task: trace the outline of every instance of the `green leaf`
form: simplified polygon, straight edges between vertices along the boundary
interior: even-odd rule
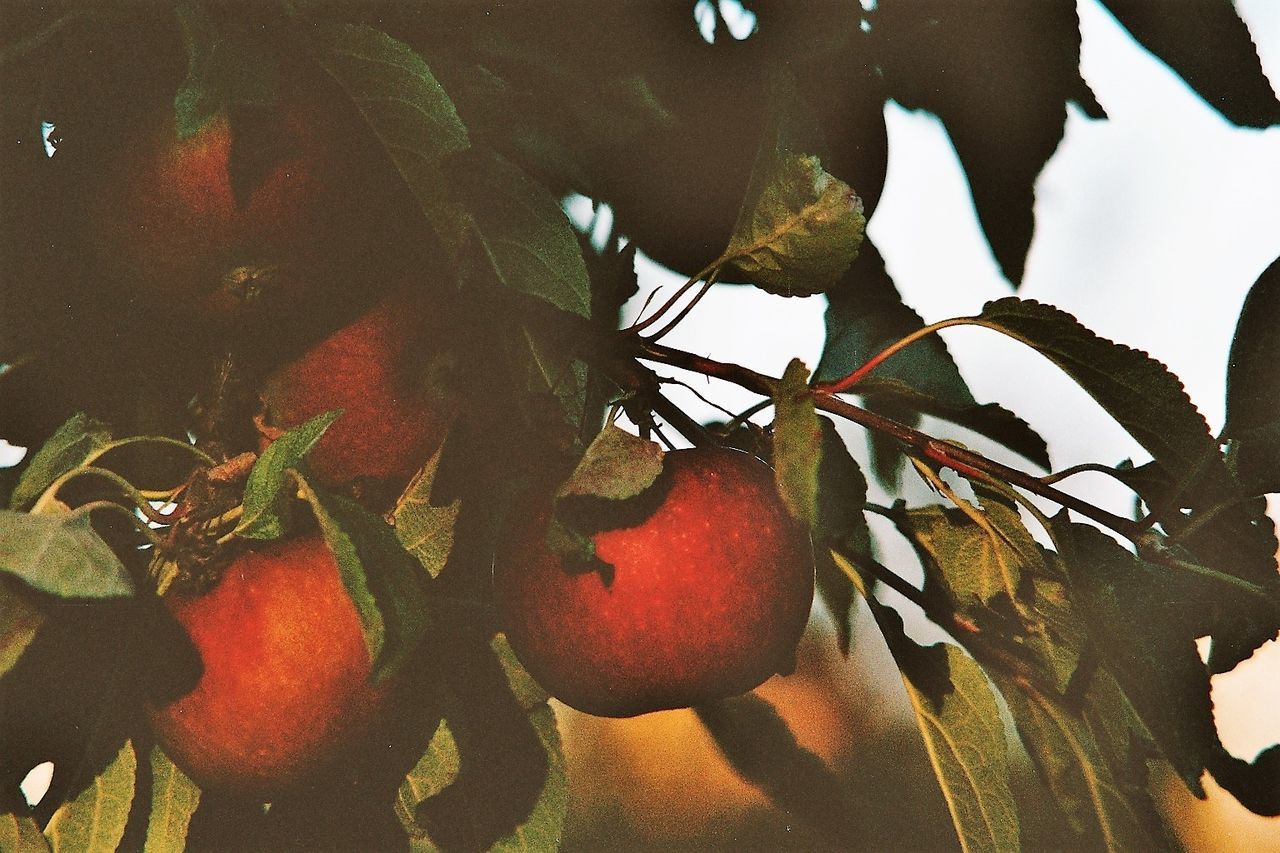
[[[720,260],[737,268],[754,284],[768,292],[787,296],[816,294],[829,288],[843,275],[857,255],[863,239],[865,223],[861,201],[849,186],[823,170],[818,158],[777,149],[776,142],[768,140],[758,156],[746,197],[728,246]]]
[[[1005,731],[994,690],[980,666],[957,646],[939,643],[922,647],[907,636],[900,613],[876,600],[858,574],[853,562],[839,553],[835,558],[858,584],[898,666],[932,764],[964,851],[1019,851],[1020,823],[1010,783],[1010,773]]]
[[[1120,746],[1115,740],[1100,739],[1094,727],[1084,718],[1008,676],[992,672],[1017,723],[1021,738],[1047,785],[1078,831],[1087,838],[1086,845],[1117,851],[1169,849],[1169,843],[1163,836],[1161,821],[1148,792],[1147,768],[1140,760],[1126,760],[1130,746],[1125,742],[1123,757],[1106,748]],[[1121,722],[1126,711],[1118,692],[1091,717],[1098,723]]]
[[[800,359],[793,359],[788,365],[780,382],[774,391],[775,417],[773,443],[773,464],[778,492],[791,515],[813,529],[818,522],[818,478],[822,446],[822,433],[812,393],[807,383],[809,371]]]
[[[557,497],[584,496],[603,498],[611,500],[624,500],[637,496],[653,485],[662,472],[665,453],[657,443],[640,438],[610,423],[601,431],[587,449],[573,473],[557,492]]]
[[[546,187],[529,177],[522,169],[491,151],[475,150],[451,157],[446,177],[453,201],[464,213],[464,238],[472,242],[488,270],[503,286],[541,299],[562,310],[584,317],[590,317],[590,285],[581,249],[571,225],[559,203]]]
[[[39,591],[65,598],[106,598],[131,596],[134,592],[134,583],[126,567],[94,530],[87,514],[67,513],[32,515],[0,509],[0,571],[12,574]]]
[[[45,829],[45,833],[55,853],[115,853],[122,840],[135,794],[137,759],[132,742],[126,740],[115,757],[74,800],[63,804],[54,813]]]
[[[1064,513],[1055,518],[1054,530],[1070,585],[1070,596],[1088,625],[1093,642],[1103,651],[1107,665],[1150,734],[1189,789],[1198,796],[1204,796],[1200,780],[1209,757],[1218,742],[1210,696],[1209,676],[1195,645],[1196,636],[1183,617],[1183,604],[1172,597],[1177,585],[1170,582],[1169,570],[1147,564],[1094,527],[1068,522]]]
[[[0,814],[0,850],[11,851],[11,853],[49,853],[50,849],[49,842],[42,833],[34,817],[28,814],[17,814],[9,812]]]
[[[430,839],[425,830],[416,825],[416,809],[419,804],[441,792],[456,780],[461,764],[457,744],[445,720],[441,720],[426,750],[402,783],[398,791],[394,808],[397,816],[409,832],[411,849],[417,853],[440,850]]]
[[[289,430],[272,442],[263,452],[251,471],[245,486],[242,517],[235,530],[236,534],[245,538],[268,540],[283,537],[289,528],[285,514],[291,481],[288,472],[301,466],[306,454],[320,439],[328,428],[343,413],[337,410],[319,415]]]
[[[434,851],[450,845],[430,837],[428,822],[422,822],[424,808],[449,800],[437,818],[449,825],[438,828],[449,833],[455,847],[513,851],[555,850],[561,841],[568,796],[566,769],[555,718],[542,688],[520,666],[504,637],[497,635],[489,643],[473,636],[445,650],[453,670],[439,689],[447,711],[424,755],[399,789],[395,809],[416,851]],[[473,775],[468,783],[468,761],[481,761],[508,762],[503,769],[518,779],[511,789],[489,782],[476,789]],[[537,790],[522,790],[533,763],[541,764]],[[482,812],[476,812],[476,796],[492,796]]]
[[[974,431],[997,442],[1046,470],[1051,466],[1046,443],[1027,423],[1012,412],[994,403],[981,405],[974,402],[958,404],[924,394],[909,384],[896,378],[871,376],[859,382],[853,391],[874,400],[881,405],[888,403],[922,414],[931,415]]]
[[[394,511],[393,521],[396,535],[404,549],[414,556],[432,577],[436,577],[444,567],[453,548],[455,526],[462,501],[457,497],[450,504],[436,505],[431,502],[431,493],[443,450],[441,447],[433,456],[411,485],[406,494]]]
[[[926,566],[927,576],[942,583],[951,593],[953,603],[963,611],[975,603],[989,603],[998,596],[1005,596],[1010,601],[1017,601],[1023,571],[1043,572],[1043,560],[1035,543],[1023,525],[1016,509],[994,500],[986,500],[980,508],[964,502],[964,508],[945,508],[933,505],[895,512],[894,521],[917,550]]]
[[[867,482],[860,468],[849,452],[832,421],[824,417],[819,419],[822,437],[818,482],[817,524],[814,537],[819,544],[828,543],[854,554],[868,554],[872,546],[865,516]],[[851,622],[856,591],[848,576],[835,564],[827,547],[815,547],[816,583],[822,600],[831,613],[836,625],[838,644],[842,653],[847,654],[852,642]]]
[[[466,128],[459,118],[455,106],[422,57],[409,46],[376,29],[362,25],[309,23],[318,63],[346,91],[388,153],[400,174],[430,213],[440,201],[440,163],[451,153],[462,151],[470,145]]]
[[[107,425],[79,412],[62,425],[32,457],[10,498],[10,508],[16,510],[25,509],[32,503],[59,477],[84,464],[111,441],[111,434]]]
[[[547,703],[547,694],[520,665],[504,636],[499,634],[489,643],[502,667],[513,695],[528,714],[530,723],[546,755],[548,764],[546,777],[533,810],[522,824],[496,843],[492,849],[498,851],[539,851],[559,848],[563,832],[563,823],[568,804],[568,778],[563,751],[554,713]]]
[[[556,340],[528,323],[521,323],[521,334],[527,347],[521,354],[528,369],[528,389],[534,394],[550,395],[555,398],[566,423],[574,429],[575,433],[581,429],[585,412],[587,383],[587,366],[573,356],[572,349],[564,340]]]
[[[45,614],[29,601],[27,594],[16,584],[0,578],[0,678],[11,670],[31,643],[40,627],[45,622]]]
[[[380,681],[395,673],[414,651],[429,624],[429,606],[423,582],[429,577],[417,559],[402,546],[394,530],[379,517],[345,496],[330,494],[315,488],[302,476],[295,475],[302,495],[310,504],[323,536],[337,563],[341,577],[356,609],[373,665],[373,678]]]
[[[152,746],[149,757],[152,775],[151,790],[151,804],[143,853],[166,853],[185,849],[188,830],[192,818],[200,802],[201,790],[168,757],[159,746]]]
[[[988,303],[979,316],[982,323],[1027,344],[1058,366],[1092,397],[1176,479],[1197,474],[1198,485],[1227,495],[1230,478],[1205,420],[1189,399],[1180,381],[1166,367],[1141,351],[1101,338],[1078,323],[1075,318],[1059,309],[1033,301],[1010,297]]]

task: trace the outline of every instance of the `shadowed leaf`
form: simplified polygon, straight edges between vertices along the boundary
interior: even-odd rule
[[[791,515],[812,529],[818,524],[819,469],[822,449],[822,433],[812,393],[807,382],[809,371],[799,359],[793,359],[788,365],[774,395],[775,416],[772,458],[778,492]]]
[[[282,537],[288,529],[285,511],[291,480],[287,472],[300,467],[307,453],[320,439],[331,424],[342,415],[341,411],[331,411],[313,418],[286,432],[269,445],[255,464],[246,483],[242,515],[235,531],[237,535],[252,539],[274,539]]]
[[[79,412],[60,427],[31,458],[10,498],[10,508],[16,510],[25,509],[32,503],[60,476],[83,464],[111,441],[111,435],[107,425]]]
[[[158,746],[152,746],[149,758],[151,766],[151,807],[148,819],[144,853],[163,853],[185,849],[188,830],[191,819],[200,801],[201,791],[168,757]]]
[[[419,561],[432,577],[436,577],[444,567],[453,546],[454,530],[461,504],[460,498],[438,506],[431,502],[431,492],[443,449],[441,447],[418,475],[394,512],[394,526],[396,534],[404,548]]]
[[[67,513],[32,515],[0,509],[0,571],[12,574],[39,591],[65,598],[108,598],[134,595],[134,584],[128,570],[92,527],[87,514]]]

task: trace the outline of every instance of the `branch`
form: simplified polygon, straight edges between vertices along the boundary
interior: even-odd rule
[[[940,440],[891,419],[862,408],[820,390],[814,390],[814,397],[817,408],[892,437],[903,444],[919,451],[923,457],[967,475],[995,477],[1072,510],[1137,542],[1148,533],[1147,525],[1114,514],[1047,484],[1041,478],[991,459],[950,442]],[[728,364],[652,342],[639,341],[637,358],[666,364],[724,380],[765,396],[772,396],[780,380],[737,365]]]

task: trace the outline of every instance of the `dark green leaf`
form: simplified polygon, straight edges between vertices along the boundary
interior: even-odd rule
[[[529,177],[523,170],[491,151],[472,151],[450,158],[447,176],[451,197],[462,213],[463,239],[476,241],[490,271],[506,287],[545,300],[557,308],[585,317],[590,317],[590,285],[579,244],[565,213],[547,188]]]
[[[1034,183],[1063,136],[1068,101],[1077,100],[1093,118],[1104,115],[1079,72],[1080,31],[1075,3],[1070,0],[1044,0],[1034,3],[884,3],[872,15],[871,35],[890,96],[906,107],[927,109],[941,117],[967,175],[977,213],[999,265],[1010,282],[1019,283],[1034,230]]]
[[[1041,774],[1086,845],[1116,851],[1169,849],[1169,844],[1162,831],[1160,818],[1148,792],[1147,769],[1141,761],[1131,762],[1108,756],[1106,739],[1101,741],[1094,729],[1084,718],[1010,677],[993,673],[1014,717],[1023,742]],[[1123,720],[1124,708],[1119,704],[1103,705],[1095,718],[1101,722]],[[1112,694],[1115,704],[1124,702],[1118,692]]]
[[[0,510],[0,571],[12,574],[39,591],[64,598],[105,598],[131,596],[134,592],[134,583],[126,567],[95,531],[87,514],[65,513],[34,515]]]
[[[1179,380],[1164,366],[1141,351],[1101,338],[1079,324],[1072,316],[1056,308],[1030,300],[1007,298],[987,303],[980,316],[983,323],[1029,345],[1058,366],[1097,401],[1163,467],[1178,479],[1195,476],[1199,486],[1218,494],[1230,494],[1230,478],[1204,418],[1191,402]]]
[[[45,620],[45,614],[30,601],[28,595],[16,584],[0,577],[0,678],[10,671],[33,640],[38,630]]]
[[[1195,645],[1196,636],[1183,616],[1185,603],[1177,600],[1178,584],[1169,582],[1169,570],[1147,564],[1092,526],[1072,523],[1060,515],[1053,524],[1070,585],[1070,595],[1089,627],[1093,642],[1100,647],[1107,665],[1155,742],[1192,792],[1203,797],[1200,778],[1217,739],[1209,693],[1209,676]]]
[[[310,419],[280,436],[265,449],[251,471],[245,487],[242,516],[235,533],[245,538],[266,540],[279,538],[287,532],[286,506],[291,482],[288,472],[300,467],[307,453],[320,439],[331,424],[341,415],[341,411],[331,411]]]
[[[931,761],[948,805],[963,851],[1015,851],[1019,848],[1019,821],[1010,784],[1006,736],[993,689],[979,665],[954,645],[936,644],[922,648],[905,634],[900,614],[869,596],[866,598],[899,667]]]
[[[836,624],[838,645],[843,653],[848,654],[852,637],[851,621],[856,591],[847,575],[836,566],[825,543],[838,543],[841,550],[859,555],[871,552],[870,536],[864,512],[866,501],[867,482],[857,462],[853,459],[831,420],[819,418],[822,437],[818,482],[816,541],[820,547],[815,548],[817,587]]]
[[[357,612],[374,667],[372,676],[378,681],[396,672],[411,655],[429,625],[428,600],[423,586],[427,575],[423,567],[401,544],[392,528],[380,518],[345,496],[328,494],[311,486],[302,476],[296,476],[300,492],[310,505],[327,544],[334,556],[344,583]]]
[[[722,261],[742,272],[750,282],[771,293],[788,296],[817,294],[831,287],[843,275],[856,256],[863,240],[865,223],[861,201],[849,186],[824,171],[818,159],[777,148],[773,141],[766,141],[756,162],[748,192]]]
[[[135,793],[137,765],[137,757],[132,743],[125,740],[116,756],[75,799],[61,805],[53,815],[45,829],[45,835],[49,840],[54,853],[80,853],[84,851],[117,851],[123,837]]]
[[[444,567],[452,550],[455,526],[461,504],[460,498],[443,505],[432,504],[431,493],[443,449],[441,447],[418,475],[394,511],[394,525],[396,534],[404,548],[417,559],[432,577],[436,577]]]
[[[557,497],[578,496],[598,497],[613,500],[623,500],[637,496],[653,485],[662,472],[664,453],[660,445],[636,436],[611,424],[603,429],[588,448],[573,473],[557,492]]]
[[[188,830],[191,819],[199,803],[201,791],[168,757],[158,746],[152,746],[149,757],[151,768],[151,808],[148,816],[146,838],[142,853],[163,853],[185,849]]]
[[[373,28],[357,25],[317,24],[311,29],[320,65],[344,88],[389,154],[395,166],[429,213],[440,202],[440,162],[449,154],[467,149],[471,142],[453,104],[421,56],[410,47]]]
[[[575,434],[581,429],[585,412],[587,371],[586,365],[574,357],[570,346],[562,339],[556,339],[530,324],[521,324],[521,333],[528,348],[522,352],[528,371],[528,390],[534,394],[549,395],[555,399],[565,423],[574,428]]]
[[[780,808],[820,830],[829,841],[841,849],[854,846],[858,829],[849,816],[856,810],[848,801],[842,784],[816,755],[799,745],[786,723],[768,702],[752,694],[743,695],[696,707],[695,711],[723,755],[742,778],[758,788]]]
[[[1226,378],[1226,423],[1222,434],[1232,439],[1232,454],[1238,479],[1252,493],[1280,491],[1280,394],[1280,372],[1275,368],[1280,351],[1274,330],[1280,321],[1280,259],[1276,259],[1259,277],[1250,290],[1240,314],[1231,347]]]
[[[1235,124],[1261,128],[1280,122],[1280,106],[1260,62],[1250,32],[1229,0],[1180,0],[1176,15],[1166,14],[1167,10],[1143,0],[1102,0],[1104,4],[1140,43],[1170,65],[1209,105]]]
[[[773,442],[773,463],[778,491],[791,515],[813,529],[818,523],[818,481],[822,447],[822,433],[812,392],[807,383],[809,371],[799,359],[792,359],[774,393],[775,416]]]
[[[82,413],[78,413],[60,427],[32,457],[10,498],[10,508],[16,510],[26,509],[60,476],[85,463],[105,447],[111,440],[110,430],[106,425]]]

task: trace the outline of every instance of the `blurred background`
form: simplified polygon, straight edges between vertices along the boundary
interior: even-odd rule
[[[1082,73],[1110,118],[1094,121],[1071,104],[1064,139],[1036,185],[1036,231],[1019,295],[1060,306],[1102,336],[1145,350],[1177,374],[1215,432],[1223,426],[1226,363],[1237,316],[1249,287],[1280,251],[1280,127],[1259,131],[1231,126],[1126,32],[1096,0],[1079,0]],[[769,806],[763,794],[735,777],[691,711],[674,711],[623,721],[589,718],[558,705],[574,789],[567,838],[575,849],[815,849],[823,842]],[[801,742],[835,768],[852,792],[868,850],[958,849],[946,810],[924,753],[903,686],[868,613],[855,614],[853,654],[840,657],[826,612],[816,608],[796,676],[773,679],[757,692],[776,706]],[[929,322],[978,312],[984,302],[1012,293],[982,235],[962,170],[942,124],[931,114],[888,105],[888,181],[868,228],[906,302]],[[1057,469],[1083,462],[1150,458],[1079,389],[1033,352],[984,329],[961,328],[942,332],[976,398],[1016,410],[1047,440]],[[814,368],[822,348],[824,296],[781,300],[751,288],[717,285],[664,342],[778,376],[792,356]],[[1240,668],[1212,680],[1215,712],[1224,745],[1249,760],[1280,737],[1280,643],[1272,641]],[[1280,850],[1280,820],[1257,817],[1215,789],[1206,803],[1172,783],[1165,804],[1183,844],[1193,850]],[[1047,807],[1049,794],[1024,761],[1017,789],[1026,801],[1023,841],[1027,849],[1061,849],[1070,835]],[[1274,89],[1280,90],[1280,2],[1236,0]],[[1131,494],[1101,475],[1072,477],[1068,490],[1122,515],[1132,513]],[[654,288],[670,293],[685,280],[642,257],[638,261],[641,291],[628,305],[624,323],[635,319]],[[919,567],[908,548],[872,517],[884,563],[917,582]],[[749,38],[754,20],[737,2],[720,2],[721,29],[702,28],[707,39]],[[744,409],[756,399],[728,384],[683,377],[729,409]],[[566,206],[579,226],[608,234],[611,214],[578,197]],[[925,431],[951,435],[999,459],[1025,464],[981,437],[926,419]],[[901,608],[916,639],[942,639],[902,600],[886,592],[881,597]],[[902,494],[910,504],[936,498],[908,472]],[[692,393],[671,392],[688,411],[723,420]],[[867,464],[864,438],[856,427],[841,428],[857,458]],[[887,500],[873,483],[871,500]]]

